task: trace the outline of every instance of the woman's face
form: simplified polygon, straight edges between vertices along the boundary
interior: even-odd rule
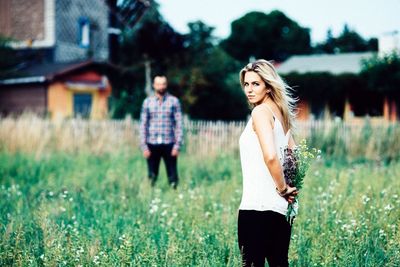
[[[248,100],[251,104],[255,104],[260,103],[263,101],[270,90],[267,88],[265,83],[257,73],[252,71],[249,71],[245,73],[244,80],[244,90]]]

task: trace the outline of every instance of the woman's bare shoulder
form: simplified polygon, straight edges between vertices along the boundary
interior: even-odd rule
[[[264,123],[267,121],[273,122],[273,115],[269,109],[263,104],[259,105],[258,105],[252,110],[251,115],[254,124],[256,125],[260,123]]]
[[[260,104],[253,108],[251,115],[253,118],[254,119],[255,117],[260,118],[260,117],[266,119],[264,118],[272,119],[273,117],[273,115],[270,109],[267,105],[268,104]]]

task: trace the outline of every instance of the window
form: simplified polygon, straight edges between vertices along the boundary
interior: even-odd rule
[[[85,118],[89,118],[90,116],[92,105],[92,94],[82,93],[75,93],[73,97],[74,115],[76,117]]]
[[[81,17],[78,22],[78,27],[79,25],[78,32],[78,43],[81,47],[85,48],[89,48],[90,44],[90,23],[89,19],[85,17]]]

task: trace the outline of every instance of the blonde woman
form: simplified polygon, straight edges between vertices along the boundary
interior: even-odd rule
[[[277,266],[288,266],[288,256],[291,228],[285,217],[287,210],[288,202],[292,202],[294,197],[297,193],[297,189],[286,184],[283,173],[282,164],[284,147],[293,147],[295,144],[290,130],[293,126],[294,114],[293,110],[294,100],[288,92],[288,87],[279,76],[271,63],[265,60],[258,60],[245,66],[240,72],[240,81],[249,102],[253,107],[250,119],[240,137],[239,143],[243,180],[243,188],[242,199],[239,207],[238,222],[238,241],[242,256],[243,266],[264,266],[266,258],[270,267]]]

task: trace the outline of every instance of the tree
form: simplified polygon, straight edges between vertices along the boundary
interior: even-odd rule
[[[161,71],[167,68],[168,59],[183,51],[183,43],[184,39],[182,35],[178,33],[166,22],[158,11],[158,4],[153,0],[151,4],[139,23],[132,29],[128,29],[122,33],[122,37],[120,63],[125,66],[129,66],[141,62],[147,58],[152,61],[157,62],[157,67]]]
[[[216,39],[212,34],[215,28],[207,25],[201,21],[197,21],[188,23],[189,33],[183,37],[185,38],[184,45],[186,49],[186,53],[188,53],[193,64],[197,64],[201,63],[203,57],[210,55],[215,45]],[[195,57],[192,56],[195,55]]]
[[[152,76],[159,73],[167,74],[169,91],[181,99],[184,112],[194,119],[229,120],[236,120],[245,119],[248,113],[248,107],[245,97],[238,81],[238,71],[242,65],[235,60],[217,45],[217,40],[213,35],[214,28],[207,25],[200,21],[195,21],[188,24],[189,33],[185,35],[178,34],[162,17],[157,10],[158,6],[154,3],[147,11],[135,28],[125,31],[122,36],[120,70],[112,77],[113,87],[112,109],[114,117],[121,118],[128,113],[137,118],[139,114],[141,104],[144,98],[145,78],[144,64],[146,60],[151,61]]]
[[[180,55],[184,50],[183,44],[184,38],[181,34],[177,33],[164,19],[158,11],[158,4],[152,0],[140,20],[136,17],[132,18],[135,20],[134,27],[124,27],[120,39],[120,46],[117,64],[118,70],[112,73],[113,93],[112,103],[113,117],[120,118],[130,113],[135,119],[139,116],[141,104],[146,95],[144,89],[151,86],[151,77],[149,77],[149,81],[146,85],[145,65],[151,66],[151,75],[159,73],[166,73],[170,68],[174,68],[175,62],[179,61]],[[131,14],[136,9],[135,1],[125,0],[118,4],[119,11],[118,14]]]
[[[188,23],[190,32],[185,36],[185,41],[184,66],[177,69],[172,69],[167,73],[171,80],[170,86],[172,91],[181,98],[185,112],[189,114],[191,118],[196,119],[221,120],[234,120],[245,119],[248,112],[248,107],[239,83],[237,72],[241,65],[218,46],[215,45],[216,39],[213,35],[214,28],[207,25],[200,21]]]
[[[386,94],[394,94],[398,96],[400,95],[400,57],[398,53],[393,52],[380,57],[376,56],[368,60],[363,61],[363,65],[361,74],[363,78],[367,81],[368,87],[371,91],[382,92]]]
[[[143,99],[146,97],[144,90],[144,66],[139,64],[128,68],[124,67],[110,68],[107,71],[108,77],[113,85],[113,92],[112,96],[110,100],[110,113],[113,118],[124,118],[128,114],[135,118],[138,118],[140,114],[140,111]]]
[[[245,119],[249,111],[248,106],[246,102],[246,98],[240,85],[237,71],[240,65],[223,50],[219,47],[215,47],[207,59],[206,64],[202,67],[196,67],[191,70],[189,74],[189,88],[188,93],[193,101],[188,108],[189,113],[191,118],[195,119],[218,120],[241,120]]]
[[[333,37],[330,28],[327,33],[327,38],[325,42],[316,45],[315,50],[316,52],[329,53],[359,52],[372,51],[377,51],[377,46],[378,42],[376,38],[372,38],[368,41],[364,39],[355,31],[350,29],[346,23],[343,28],[342,32],[337,38]]]
[[[261,12],[251,12],[232,22],[231,27],[231,34],[227,39],[222,41],[221,46],[233,57],[243,62],[247,61],[251,57],[270,59],[282,61],[294,54],[306,54],[311,52],[310,37],[309,29],[301,27],[294,21],[289,18],[282,12],[275,10],[268,14]]]

